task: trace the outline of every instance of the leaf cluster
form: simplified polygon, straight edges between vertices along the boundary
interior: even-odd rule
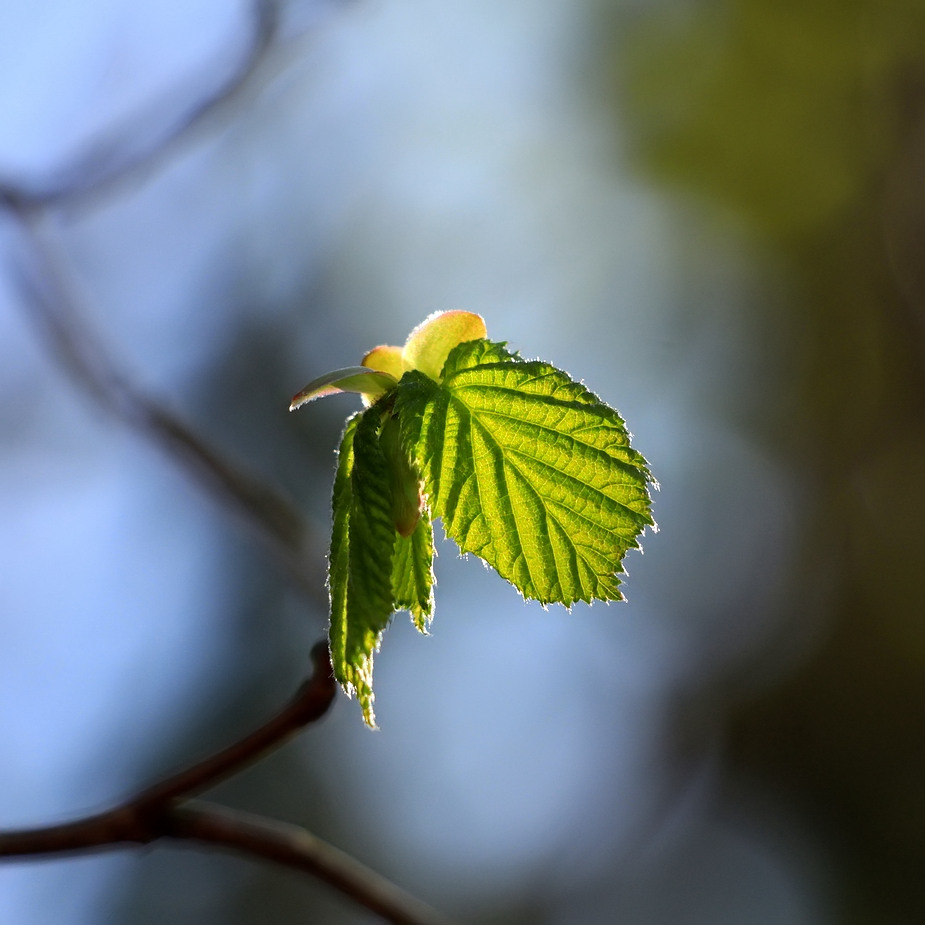
[[[434,316],[413,332],[405,348],[377,348],[364,358],[372,365],[341,370],[311,384],[293,400],[293,406],[337,390],[360,391],[369,407],[349,418],[341,441],[333,497],[333,529],[329,565],[331,608],[330,644],[335,675],[347,692],[358,697],[366,723],[374,727],[372,670],[381,635],[395,611],[408,609],[417,628],[426,633],[433,615],[433,518],[441,517],[445,531],[463,553],[477,554],[528,598],[547,604],[621,600],[622,559],[647,527],[654,527],[649,487],[654,483],[645,459],[634,449],[622,418],[588,389],[548,363],[525,359],[483,336],[458,340],[485,327],[480,317],[460,312]],[[415,366],[404,362],[410,346],[418,346]]]

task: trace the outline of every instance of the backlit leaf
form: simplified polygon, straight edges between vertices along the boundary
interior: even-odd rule
[[[439,384],[417,371],[406,374],[395,394],[395,406],[407,445],[413,448],[432,510],[462,551],[478,554],[528,597],[546,603],[622,599],[618,578],[627,549],[638,546],[638,535],[652,523],[648,485],[652,480],[645,459],[631,447],[622,418],[582,385],[543,361],[525,361],[500,344],[482,340],[463,343],[450,353]]]
[[[331,600],[330,646],[335,676],[349,694],[358,697],[365,721],[373,727],[373,657],[394,610],[408,610],[417,629],[427,632],[433,615],[433,517],[441,516],[445,531],[463,551],[480,556],[528,597],[546,604],[619,600],[623,558],[647,526],[653,527],[649,489],[653,482],[645,459],[630,446],[630,437],[619,414],[565,373],[542,361],[529,361],[484,338],[484,320],[468,311],[433,314],[412,332],[403,348],[380,346],[367,353],[362,366],[338,370],[311,383],[293,400],[293,407],[334,391],[360,391],[368,408],[350,418],[342,438],[333,496],[333,528],[328,577]]]
[[[416,627],[426,633],[432,619],[434,604],[433,592],[434,578],[433,568],[434,550],[433,530],[429,511],[424,507],[413,533],[409,537],[396,536],[392,568],[392,584],[395,609],[408,610]]]
[[[303,405],[318,398],[343,392],[361,393],[366,404],[370,404],[378,398],[395,387],[397,378],[384,371],[361,366],[345,368],[333,371],[312,381],[293,397],[290,403],[290,411],[294,411]]]
[[[403,357],[406,370],[416,369],[437,380],[450,351],[462,342],[484,338],[487,332],[483,318],[479,315],[471,312],[456,310],[434,313],[414,329],[409,336],[403,349]]]
[[[374,407],[351,418],[342,439],[333,497],[333,526],[328,578],[331,601],[330,645],[335,676],[348,693],[357,697],[368,725],[374,726],[372,678],[374,652],[394,610],[391,578],[393,548],[397,534],[391,519],[388,466],[377,439],[381,418],[378,407]]]

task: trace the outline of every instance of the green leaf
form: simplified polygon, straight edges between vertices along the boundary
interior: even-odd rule
[[[417,369],[434,379],[438,378],[450,351],[461,342],[482,339],[487,334],[484,319],[475,313],[458,310],[434,312],[410,333],[402,352],[405,370]]]
[[[433,516],[441,516],[446,532],[463,551],[478,554],[528,597],[547,603],[619,599],[623,556],[652,521],[649,487],[653,482],[645,459],[630,446],[630,437],[620,416],[581,384],[545,362],[527,360],[484,338],[484,320],[470,312],[434,313],[410,334],[404,347],[380,346],[367,353],[362,366],[340,369],[313,381],[294,398],[292,407],[338,391],[359,391],[368,409],[349,418],[342,438],[333,496],[333,526],[328,578],[331,601],[330,646],[335,676],[349,695],[358,697],[365,721],[373,727],[373,657],[394,610],[407,609],[418,629],[427,633],[433,614]]]
[[[413,533],[408,538],[397,534],[393,553],[392,572],[393,601],[395,608],[408,610],[416,627],[423,633],[427,632],[432,619],[434,606],[433,587],[435,581],[433,569],[434,549],[433,529],[429,510],[424,506]]]
[[[344,392],[360,393],[368,405],[394,388],[397,382],[397,378],[384,371],[359,366],[339,369],[328,373],[312,381],[291,399],[289,411],[293,411],[315,399]]]
[[[390,415],[384,421],[380,434],[379,442],[389,468],[392,521],[401,537],[408,537],[413,533],[418,522],[423,502],[419,477],[400,441],[400,428],[396,419]]]
[[[405,445],[412,449],[434,515],[442,517],[445,530],[463,552],[475,552],[528,597],[545,603],[622,599],[618,578],[627,549],[638,546],[638,535],[653,524],[648,486],[652,481],[645,459],[629,445],[629,435],[619,414],[568,375],[543,362],[523,360],[500,345],[483,339],[461,343],[449,353],[439,384],[419,371],[407,372],[393,395]]]
[[[342,438],[333,496],[333,526],[328,579],[331,601],[330,645],[335,676],[349,694],[356,695],[368,725],[375,727],[372,684],[373,658],[382,634],[393,613],[392,566],[393,549],[397,534],[391,518],[389,467],[379,443],[382,409],[377,405],[350,418]]]

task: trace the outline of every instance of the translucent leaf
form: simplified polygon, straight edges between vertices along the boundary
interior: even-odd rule
[[[361,393],[368,405],[395,387],[397,379],[386,372],[361,366],[339,369],[328,373],[312,381],[293,397],[288,410],[292,411],[315,399],[343,392]]]
[[[400,441],[400,430],[397,420],[389,415],[382,425],[379,441],[389,470],[392,521],[401,537],[409,537],[417,525],[422,505],[421,487],[419,477]]]
[[[402,348],[395,346],[381,345],[374,348],[363,357],[362,365],[391,375],[395,380],[399,380],[405,371]]]
[[[638,535],[651,524],[648,464],[630,445],[629,435],[619,414],[563,372],[541,361],[527,361],[484,339],[462,343],[450,352],[440,384],[418,372],[407,372],[395,394],[395,412],[400,420],[405,444],[412,448],[434,516],[441,516],[446,532],[463,551],[478,554],[527,597],[546,603],[622,599],[618,578],[627,549],[638,546]]]
[[[454,310],[433,313],[411,332],[403,349],[404,366],[406,370],[419,370],[435,380],[439,378],[447,357],[451,350],[462,342],[484,338],[487,332],[483,317],[471,312]]]
[[[397,535],[391,517],[388,465],[379,444],[381,410],[376,406],[350,418],[342,439],[333,496],[333,526],[328,578],[331,601],[330,645],[335,676],[349,694],[356,695],[368,725],[375,726],[372,683],[373,656],[394,609],[391,577],[393,549]]]
[[[434,549],[433,530],[429,510],[424,506],[413,533],[407,537],[397,535],[393,555],[392,574],[393,602],[396,610],[401,609],[408,610],[416,627],[422,632],[427,632],[433,615],[434,603],[433,593],[434,577],[433,569]]]
[[[622,418],[580,383],[546,363],[525,360],[484,338],[484,321],[470,312],[450,312],[433,315],[411,333],[404,348],[381,346],[366,355],[363,366],[335,371],[310,384],[294,399],[293,406],[334,391],[361,391],[369,408],[349,420],[342,439],[333,498],[333,529],[329,566],[331,605],[330,645],[335,675],[347,692],[358,697],[365,721],[373,727],[373,657],[394,610],[407,609],[419,631],[427,632],[433,613],[433,516],[441,516],[446,532],[463,551],[478,554],[528,597],[546,603],[620,599],[619,580],[624,555],[653,522],[650,511],[650,475],[645,459],[633,449]]]

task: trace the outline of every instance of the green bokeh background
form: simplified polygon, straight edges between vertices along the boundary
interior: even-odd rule
[[[922,600],[925,451],[925,7],[920,3],[735,0],[722,3],[640,5],[630,12],[601,11],[614,25],[614,37],[600,47],[608,62],[606,90],[628,134],[631,164],[666,194],[690,199],[693,208],[733,227],[787,282],[784,291],[768,285],[751,311],[761,314],[763,326],[786,332],[786,375],[760,415],[746,423],[806,487],[792,542],[802,551],[797,569],[789,576],[784,627],[824,613],[826,629],[811,657],[771,691],[740,703],[732,723],[732,760],[741,772],[760,777],[800,806],[835,859],[835,921],[855,923],[912,923],[925,915],[925,613]]]

